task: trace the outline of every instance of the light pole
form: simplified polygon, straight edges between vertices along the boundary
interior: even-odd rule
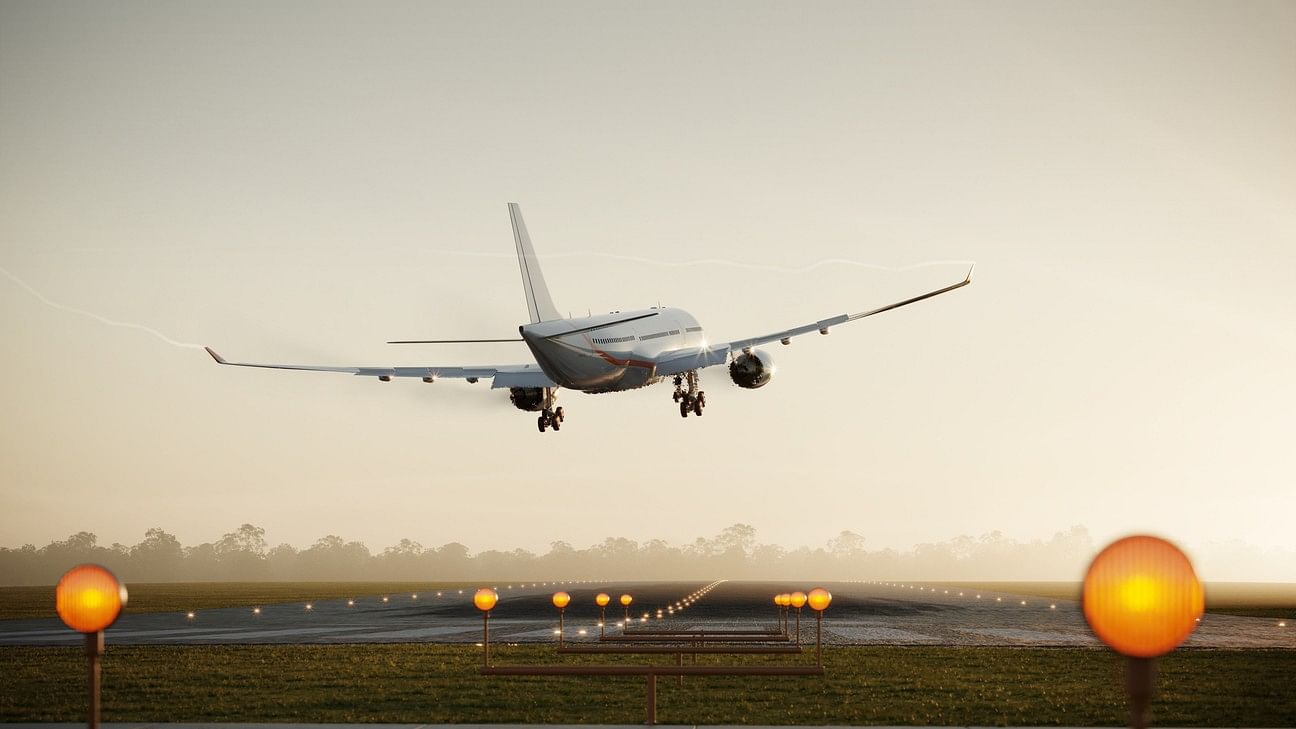
[[[600,627],[600,639],[604,638],[605,613],[605,609],[610,601],[610,596],[605,593],[599,593],[595,599],[596,604],[599,606],[600,610],[599,629]]]
[[[788,622],[790,601],[791,599],[790,593],[781,593],[779,596],[779,603],[782,608],[782,623],[781,627],[784,634],[788,633]]]
[[[624,615],[625,623],[627,627],[630,625],[630,621],[628,609],[632,602],[634,597],[627,593],[621,595],[619,599],[620,603],[624,608]]]
[[[565,608],[569,603],[571,599],[570,595],[566,592],[561,591],[553,594],[552,599],[554,606],[558,608],[560,621],[559,624],[559,648],[563,647],[564,643],[564,634],[565,630],[564,621]]]
[[[823,588],[814,588],[807,594],[807,601],[811,608],[817,612],[816,649],[817,665],[822,667],[822,624],[823,612],[833,600],[830,592]]]
[[[114,575],[106,568],[93,564],[83,564],[72,568],[63,575],[56,587],[56,612],[67,626],[85,635],[88,664],[88,729],[98,729],[100,722],[101,657],[104,651],[104,630],[115,622],[128,598],[126,587],[118,582]]]
[[[791,606],[796,608],[796,644],[800,646],[800,616],[802,607],[806,604],[807,596],[804,592],[796,591],[790,594],[790,602]]]
[[[498,601],[498,594],[492,588],[480,588],[475,594],[473,600],[474,604],[483,614],[483,636],[484,664],[485,668],[490,668],[489,639],[489,622],[490,612]]]
[[[1154,688],[1155,658],[1175,650],[1193,631],[1204,611],[1204,592],[1190,561],[1175,545],[1157,537],[1137,535],[1121,539],[1104,548],[1091,564],[1085,578],[1082,601],[1085,618],[1095,634],[1112,649],[1127,657],[1126,686],[1131,705],[1131,727],[1143,729],[1148,725],[1148,711]]]

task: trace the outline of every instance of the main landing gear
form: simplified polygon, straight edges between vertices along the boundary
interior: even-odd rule
[[[698,416],[702,416],[706,403],[705,393],[699,389],[699,383],[697,371],[690,371],[680,375],[675,375],[674,380],[675,389],[672,398],[679,404],[681,417],[688,417],[690,412]]]
[[[538,418],[538,430],[543,433],[546,429],[551,427],[554,431],[559,431],[565,418],[564,408],[560,406],[555,409],[545,408]]]

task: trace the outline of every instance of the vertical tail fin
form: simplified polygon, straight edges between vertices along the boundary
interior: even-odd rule
[[[523,283],[531,323],[561,319],[551,299],[521,214],[520,207],[515,203],[508,204]]]

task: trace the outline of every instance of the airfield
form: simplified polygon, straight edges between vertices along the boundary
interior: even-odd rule
[[[472,603],[472,588],[435,591],[201,610],[124,615],[105,635],[109,645],[196,645],[418,643],[472,644],[481,642],[482,616]],[[828,645],[895,646],[1099,647],[1076,601],[919,583],[823,582],[835,596],[823,620],[823,641]],[[491,615],[491,642],[524,644],[555,642],[559,616],[550,601],[553,591],[564,590],[573,598],[566,611],[564,638],[571,642],[596,641],[600,635],[594,595],[607,591],[614,600],[606,610],[608,635],[620,633],[623,610],[616,600],[623,593],[633,594],[632,627],[747,628],[776,626],[778,617],[771,597],[778,592],[815,586],[783,583],[726,581],[689,607],[672,615],[668,608],[701,586],[702,582],[533,583],[495,584],[501,600]],[[1189,648],[1249,649],[1262,648],[1296,649],[1296,627],[1282,627],[1273,619],[1208,613],[1185,645]],[[0,620],[0,646],[74,645],[84,640],[53,618]],[[815,614],[806,607],[801,614],[801,642],[815,643]]]

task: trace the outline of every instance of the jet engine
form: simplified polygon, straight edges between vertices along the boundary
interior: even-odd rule
[[[545,388],[534,388],[512,387],[510,391],[510,400],[515,407],[520,410],[535,412],[542,411],[546,406],[546,395]]]
[[[734,384],[746,389],[756,389],[764,386],[772,379],[775,369],[772,357],[763,351],[753,349],[734,358],[729,364],[729,373]]]

